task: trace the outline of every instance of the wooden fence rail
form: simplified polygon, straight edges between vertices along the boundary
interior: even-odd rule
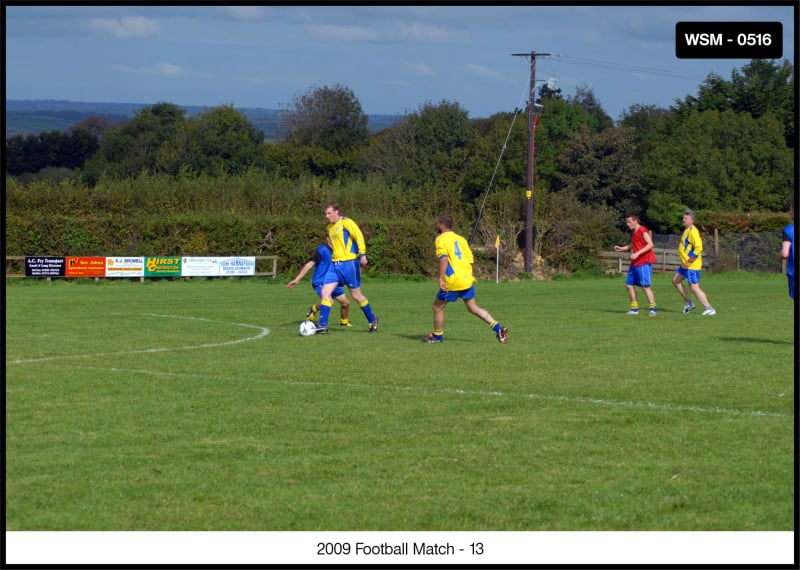
[[[630,265],[630,252],[601,252],[600,256],[603,266],[604,271],[608,273],[619,272],[627,272]],[[676,250],[669,248],[654,248],[657,260],[653,267],[654,272],[668,272],[673,273],[680,265],[680,257]],[[702,270],[709,270],[709,261],[706,255],[703,255]]]

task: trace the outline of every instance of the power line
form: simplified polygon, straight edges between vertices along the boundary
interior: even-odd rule
[[[670,71],[641,66],[590,59],[573,57],[556,54],[553,55],[566,63],[570,63],[578,65],[586,65],[594,67],[601,67],[625,72],[638,73],[645,73],[651,75],[702,82],[705,78],[701,79],[689,74]]]

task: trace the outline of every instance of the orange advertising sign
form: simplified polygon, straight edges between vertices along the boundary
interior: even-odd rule
[[[106,257],[90,257],[68,256],[66,259],[66,277],[105,277],[105,271]]]

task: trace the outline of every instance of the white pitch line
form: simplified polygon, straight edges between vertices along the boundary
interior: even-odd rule
[[[261,331],[257,335],[225,342],[183,346],[177,347],[162,347],[113,352],[76,355],[66,355],[32,359],[19,359],[7,362],[9,364],[22,364],[44,362],[59,360],[96,357],[127,354],[150,353],[154,353],[183,350],[191,350],[227,346],[257,340],[264,337],[271,332],[268,328],[250,324],[219,321],[197,317],[175,315],[157,314],[147,314],[142,316],[200,321],[217,324],[233,325],[243,327],[257,329]]]
[[[655,411],[686,412],[740,416],[790,418],[792,414],[754,410],[741,410],[718,407],[708,407],[693,405],[682,405],[647,402],[601,399],[576,396],[550,395],[531,393],[522,395],[524,398],[570,403],[650,409]],[[381,386],[347,383],[324,383],[315,381],[271,380],[279,383],[298,386],[335,386],[369,390],[378,390],[390,388],[398,391],[427,392],[464,395],[520,398],[520,395],[494,391],[466,390],[458,389],[427,389],[416,386]],[[183,377],[210,380],[220,380],[224,381],[234,379],[242,380],[255,379],[261,380],[263,378],[220,376],[219,375],[121,368],[114,367],[78,366],[67,366],[70,368],[161,376]]]

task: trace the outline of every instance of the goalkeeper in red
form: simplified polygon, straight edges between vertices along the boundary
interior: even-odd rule
[[[440,215],[437,219],[437,230],[439,234],[435,242],[436,255],[439,260],[439,283],[440,289],[433,303],[434,331],[421,339],[425,343],[439,343],[443,342],[445,316],[444,311],[447,304],[462,299],[470,312],[486,322],[491,327],[500,343],[506,343],[508,339],[508,329],[495,320],[487,310],[476,304],[475,297],[475,279],[472,272],[473,254],[466,239],[452,231],[453,220],[451,215]]]

